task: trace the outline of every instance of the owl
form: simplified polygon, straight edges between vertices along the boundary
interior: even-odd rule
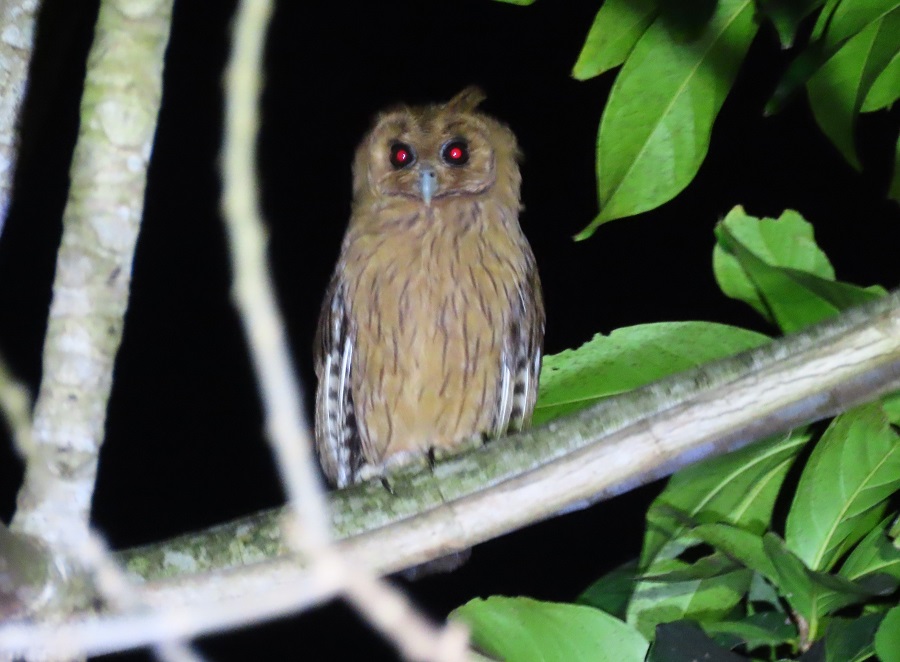
[[[321,312],[315,345],[315,365],[318,381],[316,400],[316,449],[325,475],[339,489],[382,472],[386,466],[437,450],[443,454],[472,436],[497,437],[529,425],[538,387],[545,317],[535,257],[519,225],[521,180],[516,139],[508,127],[476,109],[485,96],[476,88],[467,88],[446,103],[416,107],[399,106],[381,113],[356,151],[353,167],[353,196],[351,216]]]

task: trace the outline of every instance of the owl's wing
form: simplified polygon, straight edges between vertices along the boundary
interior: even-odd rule
[[[323,469],[328,479],[340,489],[352,483],[362,461],[361,445],[354,412],[350,384],[353,344],[347,307],[341,280],[336,273],[326,294],[320,315],[314,348],[314,360],[318,383],[316,398],[316,449]]]
[[[495,436],[517,432],[529,426],[537,396],[542,353],[545,318],[540,282],[534,259],[529,249],[526,254],[528,259],[526,277],[516,290],[516,299],[512,302],[512,315],[507,329],[498,406],[494,428]]]

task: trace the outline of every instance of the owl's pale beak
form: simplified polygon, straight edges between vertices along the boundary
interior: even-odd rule
[[[429,166],[422,166],[419,175],[419,184],[422,197],[426,205],[430,206],[432,198],[437,188],[437,174],[433,167]]]

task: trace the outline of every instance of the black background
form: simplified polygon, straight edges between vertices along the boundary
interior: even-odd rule
[[[484,109],[510,124],[525,153],[522,223],[537,256],[548,304],[547,353],[555,353],[618,327],[654,321],[708,319],[771,332],[748,308],[719,294],[710,269],[714,224],[736,203],[757,215],[778,215],[786,208],[797,209],[816,226],[816,237],[845,281],[894,287],[900,282],[897,205],[885,200],[895,136],[896,113],[865,116],[858,130],[865,171],[857,174],[817,130],[802,96],[776,117],[764,118],[761,110],[792,54],[780,51],[773,29],[763,26],[715,126],[708,157],[695,181],[677,199],[655,211],[604,226],[587,242],[571,240],[597,213],[594,162],[596,129],[613,77],[577,82],[569,74],[599,3],[544,0],[527,9],[485,0],[388,0],[373,4],[279,2],[269,40],[260,160],[263,200],[270,227],[273,268],[300,372],[309,396],[313,384],[311,346],[321,295],[331,271],[349,212],[351,157],[373,114],[390,103],[444,100],[474,82],[489,94]],[[217,154],[221,140],[221,83],[234,2],[177,0],[165,75],[164,98],[148,184],[145,217],[135,259],[132,295],[116,372],[93,512],[95,522],[116,549],[149,542],[278,505],[283,499],[262,434],[261,416],[239,327],[229,299],[229,272],[218,206]],[[18,376],[36,389],[40,374],[40,356],[86,57],[97,9],[90,1],[46,0],[41,18],[13,209],[0,243],[0,349]],[[406,586],[415,600],[437,619],[473,597],[502,594],[568,601],[601,573],[638,554],[642,530],[641,513],[662,485],[653,485],[581,512],[549,521],[480,546],[462,570]],[[212,659],[351,658],[363,651],[371,659],[392,659],[394,654],[348,608],[335,603],[315,612],[249,630],[202,640],[201,647]],[[9,522],[22,473],[6,437],[0,439],[0,518]],[[115,659],[144,659],[140,652]]]

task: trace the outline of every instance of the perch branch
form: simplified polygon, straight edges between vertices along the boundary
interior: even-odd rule
[[[472,544],[567,510],[620,493],[691,463],[780,431],[826,417],[900,387],[900,290],[889,296],[769,345],[668,378],[535,429],[440,463],[433,471],[410,471],[400,477],[410,480],[409,489],[424,490],[417,500],[411,491],[391,498],[378,484],[365,484],[332,495],[335,535],[356,534],[339,544],[352,560],[385,573]],[[51,637],[66,637],[90,655],[145,644],[161,634],[191,636],[216,631],[237,623],[273,617],[315,605],[335,595],[340,588],[286,558],[271,558],[283,552],[272,512],[215,528],[212,532],[123,553],[131,570],[152,578],[169,577],[147,583],[143,594],[146,604],[165,606],[164,614],[132,611],[79,617],[66,623],[50,625],[11,624],[0,627],[0,652],[26,652]],[[381,510],[366,512],[365,524],[350,511],[381,503]],[[202,546],[210,553],[209,559],[197,552]]]

